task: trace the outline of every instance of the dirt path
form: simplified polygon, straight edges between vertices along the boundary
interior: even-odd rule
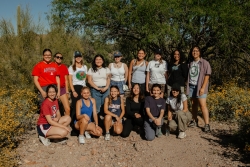
[[[168,137],[164,136],[161,137],[149,142],[142,139],[139,135],[134,132],[132,132],[128,138],[122,138],[118,136],[111,136],[111,141],[105,141],[103,137],[88,139],[85,145],[78,145],[77,137],[73,136],[74,137],[69,136],[67,143],[61,144],[57,143],[53,143],[48,147],[42,145],[39,141],[35,130],[31,131],[28,135],[24,136],[25,140],[21,144],[18,149],[19,154],[21,155],[19,163],[22,167],[28,166],[41,167],[63,167],[86,166],[95,166],[100,167],[105,166],[110,167],[116,167],[120,166],[125,167],[184,167],[229,166],[250,166],[240,161],[240,154],[237,149],[228,146],[228,140],[235,127],[230,126],[223,124],[211,122],[212,132],[208,134],[202,132],[201,128],[192,128],[188,129],[186,139],[177,139],[176,135],[172,134]]]

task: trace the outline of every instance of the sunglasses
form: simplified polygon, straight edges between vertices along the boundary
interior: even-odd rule
[[[63,57],[57,56],[55,57],[58,59],[64,60],[63,59]]]

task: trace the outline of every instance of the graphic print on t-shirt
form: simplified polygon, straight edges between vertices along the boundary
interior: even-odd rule
[[[56,118],[56,114],[57,110],[56,105],[53,105],[51,108],[52,114],[52,118]]]
[[[190,76],[190,82],[188,82],[194,85],[198,85],[197,84],[199,73],[199,66],[198,61],[197,63],[193,63],[191,67],[190,68],[189,74]]]
[[[77,71],[76,76],[77,79],[80,80],[84,80],[86,78],[86,74],[85,71]]]
[[[109,108],[111,108],[111,112],[116,112],[118,108],[119,109],[120,109],[120,105],[115,104],[111,104],[110,103]]]
[[[56,73],[56,68],[52,67],[48,67],[44,69],[44,73],[50,73],[50,75],[54,75],[55,71]]]

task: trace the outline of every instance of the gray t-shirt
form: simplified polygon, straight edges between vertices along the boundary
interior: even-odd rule
[[[176,105],[177,98],[172,97],[174,96],[169,96],[166,101],[166,104],[170,105],[173,112],[175,112],[179,110],[183,110],[183,102],[187,100],[187,98],[185,94],[181,94],[181,100],[180,104],[178,104]]]
[[[197,83],[199,75],[200,70],[199,65],[199,61],[193,61],[192,65],[190,66],[189,75],[190,77],[189,84],[193,85],[197,85]]]

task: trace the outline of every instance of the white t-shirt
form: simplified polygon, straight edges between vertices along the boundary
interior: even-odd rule
[[[189,79],[190,77],[189,83],[193,85],[197,85],[199,74],[200,71],[199,66],[199,61],[195,62],[194,60],[192,64],[190,67],[189,74]]]
[[[109,68],[105,68],[97,69],[97,70],[95,73],[91,67],[88,71],[88,75],[91,76],[92,76],[92,80],[95,85],[98,86],[106,86],[107,82],[107,78],[110,73],[110,69]]]
[[[177,98],[175,98],[171,96],[168,97],[166,101],[167,104],[170,104],[172,110],[175,112],[179,110],[183,110],[183,102],[187,100],[187,98],[185,94],[181,94],[181,103],[176,105]]]
[[[85,83],[87,72],[87,66],[85,65],[80,68],[76,67],[76,71],[73,71],[73,69],[71,65],[68,70],[69,71],[69,75],[72,75],[73,81],[72,80],[73,85],[79,85],[86,86],[86,81]]]
[[[147,67],[146,71],[149,71],[150,73],[149,83],[152,84],[166,84],[165,74],[167,70],[167,62],[163,60],[162,59],[162,63],[161,63],[158,61],[153,60],[149,62]]]

